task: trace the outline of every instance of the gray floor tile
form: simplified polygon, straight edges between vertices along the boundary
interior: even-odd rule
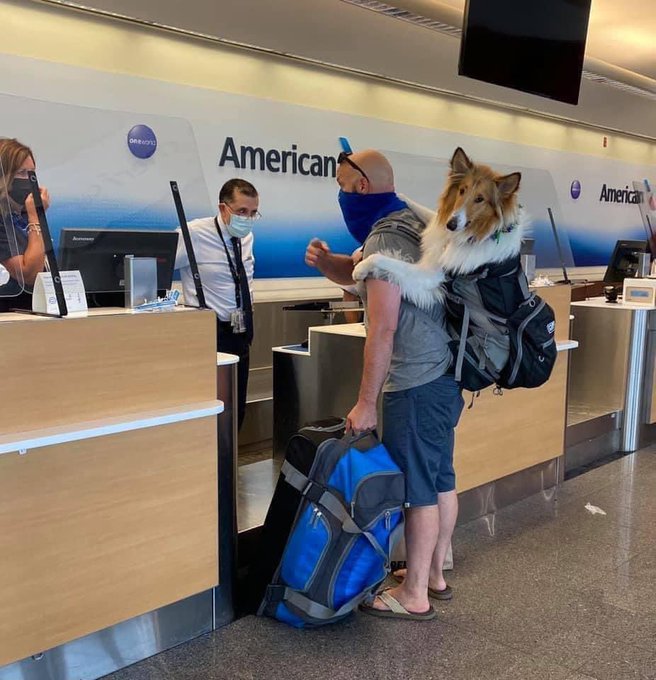
[[[593,591],[579,592],[579,602],[585,615],[579,623],[598,634],[611,640],[641,648],[656,654],[656,618],[652,613],[631,611],[625,608],[606,603],[601,596]]]
[[[656,479],[656,446],[613,462],[564,483],[557,493],[548,490],[481,520],[458,527],[454,539],[455,571],[447,575],[456,595],[451,603],[434,602],[439,619],[426,623],[384,621],[360,614],[339,625],[303,632],[266,619],[247,617],[221,630],[111,676],[111,680],[307,680],[351,680],[355,678],[425,680],[605,680],[656,679]],[[606,516],[591,515],[584,507],[589,502],[604,509]]]
[[[656,677],[656,655],[652,652],[632,647],[616,642],[609,642],[606,646],[600,647],[596,655],[592,657],[579,669],[582,673],[590,675],[601,680],[651,680]]]
[[[621,478],[628,476],[640,476],[646,474],[653,474],[656,470],[656,447],[623,457],[566,481],[558,489],[558,498],[561,503],[565,503],[618,483]]]

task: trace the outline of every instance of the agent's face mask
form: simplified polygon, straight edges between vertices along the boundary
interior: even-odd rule
[[[251,233],[255,220],[254,218],[238,215],[231,213],[230,220],[226,226],[229,233],[232,237],[243,238]]]
[[[32,185],[29,179],[21,178],[14,178],[9,191],[9,196],[13,202],[22,208],[24,207],[26,201],[32,190]]]

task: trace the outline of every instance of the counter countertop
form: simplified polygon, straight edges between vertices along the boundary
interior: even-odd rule
[[[112,417],[44,428],[36,430],[4,434],[0,436],[0,455],[19,452],[23,454],[31,449],[88,439],[202,418],[222,413],[225,405],[219,400],[210,401],[184,404],[177,407],[158,409]]]
[[[640,304],[619,302],[615,303],[607,303],[604,297],[598,297],[587,300],[570,303],[572,307],[584,307],[599,308],[617,310],[631,311],[638,310],[651,311],[656,310],[656,306]]]
[[[353,324],[341,324],[325,326],[310,327],[308,330],[310,342],[308,349],[301,348],[301,345],[294,345],[278,347],[274,347],[273,351],[304,356],[311,356],[312,333],[319,333],[352,337],[357,338],[366,338],[366,329],[363,323],[357,323]],[[563,341],[557,341],[557,351],[564,351],[577,348],[580,344],[574,340],[565,340]]]
[[[195,311],[200,311],[195,307],[187,307],[179,305],[171,309],[147,311],[137,311],[130,309],[119,307],[109,307],[93,308],[83,312],[72,312],[64,320],[94,317],[115,316],[125,315],[128,316],[139,316],[159,314],[180,313]],[[0,314],[0,323],[20,321],[42,321],[59,320],[60,317],[26,313],[9,312]]]

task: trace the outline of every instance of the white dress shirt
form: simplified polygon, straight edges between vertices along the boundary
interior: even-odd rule
[[[213,216],[191,221],[188,226],[207,305],[215,311],[221,321],[230,321],[230,314],[236,310],[235,284],[231,273],[224,246],[217,232]],[[185,303],[191,305],[198,305],[196,292],[183,237],[178,228],[179,235],[175,266],[180,271]],[[253,246],[254,237],[252,233],[241,239],[242,258],[252,299],[254,267]],[[218,220],[231,260],[235,264],[235,256],[230,235],[219,214]]]

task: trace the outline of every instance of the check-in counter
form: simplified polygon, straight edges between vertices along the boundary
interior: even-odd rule
[[[566,469],[573,469],[590,463],[616,451],[631,452],[655,440],[656,402],[654,391],[656,384],[656,306],[626,303],[608,303],[603,297],[572,303],[573,322],[571,336],[581,344],[581,350],[575,353],[571,362],[566,450]]]
[[[569,339],[570,286],[552,286],[538,289],[539,294],[554,308],[556,319],[556,338],[559,354],[551,379],[539,388],[509,390],[498,396],[492,389],[485,390],[472,403],[472,394],[465,393],[466,405],[456,432],[455,461],[458,489],[461,494],[461,521],[479,516],[542,489],[555,486],[562,478],[566,411],[569,351],[578,345]],[[290,436],[303,424],[331,416],[344,416],[356,402],[361,374],[366,330],[362,324],[310,328],[308,347],[296,346],[276,348],[274,352],[274,456],[280,458]]]
[[[135,314],[119,310],[93,310],[86,317],[57,319],[14,314],[0,315],[0,364],[4,399],[0,415],[0,679],[30,678],[56,680],[95,678],[213,629],[215,621],[214,590],[219,583],[219,549],[217,416],[224,408],[217,396],[217,367],[215,315],[207,311],[179,309],[168,313]]]

